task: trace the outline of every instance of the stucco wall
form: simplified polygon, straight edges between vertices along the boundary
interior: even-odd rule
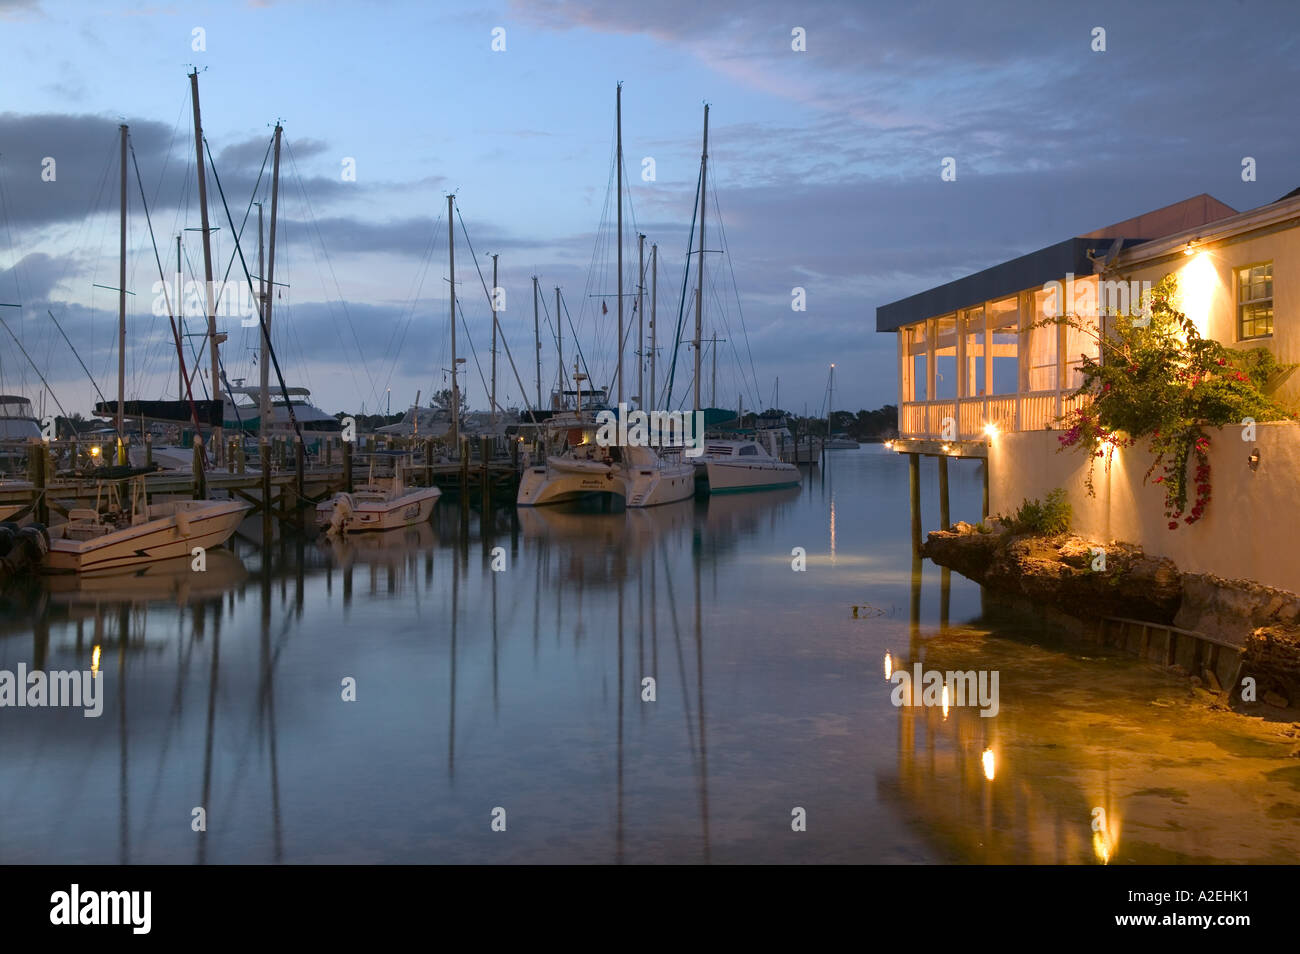
[[[1255,442],[1242,441],[1243,427],[1233,426],[1209,432],[1212,496],[1206,515],[1198,523],[1168,530],[1162,485],[1142,481],[1152,457],[1141,445],[1117,450],[1108,471],[1103,460],[1097,460],[1094,473],[1095,497],[1089,497],[1084,484],[1088,460],[1075,448],[1057,453],[1059,430],[1000,434],[989,449],[990,511],[994,514],[1012,514],[1026,497],[1041,499],[1054,488],[1065,487],[1074,512],[1074,532],[1099,541],[1119,540],[1139,544],[1149,553],[1170,557],[1182,571],[1212,573],[1226,578],[1247,579],[1300,593],[1300,424],[1257,424]],[[1252,472],[1247,461],[1255,448],[1261,453],[1258,469]]]

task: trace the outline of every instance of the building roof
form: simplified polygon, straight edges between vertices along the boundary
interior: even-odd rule
[[[1093,261],[1089,254],[1105,255],[1174,233],[1196,228],[1237,214],[1232,208],[1205,193],[1084,234],[877,308],[877,332],[893,332],[904,326],[973,306],[1064,278],[1068,272],[1080,276],[1094,274]]]

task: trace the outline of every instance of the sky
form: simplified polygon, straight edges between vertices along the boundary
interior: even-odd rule
[[[624,169],[625,395],[638,394],[637,233],[646,234],[645,319],[657,285],[659,408],[690,402],[696,256],[690,255],[705,103],[710,104],[703,325],[702,403],[824,413],[832,362],[835,409],[873,408],[896,401],[895,339],[875,332],[876,307],[1053,243],[1204,192],[1240,210],[1271,202],[1300,185],[1293,91],[1300,83],[1300,7],[1292,2],[853,2],[542,0],[476,3],[133,3],[0,0],[0,304],[0,379],[0,388],[88,415],[100,389],[111,400],[117,391],[119,124],[129,125],[126,397],[176,397],[178,364],[166,307],[154,315],[160,268],[174,274],[179,233],[187,282],[203,274],[189,79],[198,68],[216,279],[243,277],[234,236],[252,275],[258,274],[255,200],[271,213],[269,145],[276,120],[283,124],[272,335],[288,385],[307,386],[326,411],[398,410],[450,383],[447,194],[453,192],[461,383],[474,408],[487,408],[492,321],[487,292],[495,252],[504,296],[497,401],[516,407],[535,397],[532,276],[539,277],[543,401],[558,381],[557,344],[571,370],[576,344],[596,385],[613,385],[616,365],[615,88],[621,81]],[[257,380],[257,330],[222,316],[226,378]],[[185,321],[187,367],[202,348],[202,316]],[[665,390],[680,325],[671,404]],[[651,243],[660,250],[657,281],[648,273]],[[1242,181],[1244,158],[1254,158],[1255,181]],[[557,323],[554,288],[561,287],[565,319]],[[956,179],[940,177],[946,159],[955,160]]]

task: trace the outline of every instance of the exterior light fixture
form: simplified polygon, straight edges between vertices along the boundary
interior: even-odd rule
[[[1258,449],[1254,449],[1248,459],[1248,466],[1252,472],[1257,471],[1260,463],[1260,453]]]
[[[1000,434],[999,429],[994,423],[987,423],[984,427],[984,434],[991,440],[995,439]]]
[[[1188,242],[1184,250],[1184,254],[1189,256],[1195,254],[1196,249],[1199,242],[1199,237]]]
[[[995,757],[992,748],[986,748],[983,752],[981,758],[984,775],[990,781],[994,780],[995,776]]]

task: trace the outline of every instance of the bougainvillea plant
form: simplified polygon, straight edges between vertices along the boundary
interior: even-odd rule
[[[1204,515],[1211,499],[1208,429],[1243,423],[1247,417],[1257,422],[1295,417],[1266,394],[1269,383],[1286,370],[1266,348],[1235,350],[1201,336],[1193,322],[1177,309],[1177,277],[1169,274],[1152,289],[1145,315],[1117,315],[1107,322],[1108,335],[1070,316],[1051,318],[1039,324],[1066,322],[1099,341],[1100,358],[1082,356],[1080,368],[1084,381],[1073,395],[1089,395],[1093,400],[1063,417],[1059,451],[1073,448],[1089,453],[1088,492],[1092,496],[1094,463],[1115,448],[1149,439],[1154,460],[1143,478],[1163,485],[1169,529],[1196,522]],[[1188,463],[1194,461],[1189,485]]]

